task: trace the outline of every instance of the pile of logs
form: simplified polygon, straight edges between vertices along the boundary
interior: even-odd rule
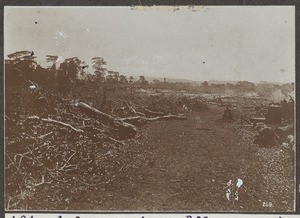
[[[187,119],[186,116],[177,115],[165,114],[161,112],[152,111],[148,109],[144,109],[144,112],[138,112],[133,108],[128,105],[128,107],[136,116],[121,118],[115,117],[101,111],[85,103],[81,102],[77,102],[74,106],[78,108],[81,112],[87,115],[88,117],[99,120],[99,121],[112,127],[112,134],[116,139],[120,139],[122,140],[127,139],[134,138],[137,132],[136,126],[144,125],[148,122],[154,121],[165,120],[182,120]],[[75,133],[80,134],[85,134],[84,130],[77,128],[67,123],[59,121],[54,119],[35,116],[29,116],[26,120],[38,122],[49,123],[60,126],[66,128]]]
[[[138,116],[124,118],[120,118],[114,117],[88,105],[88,104],[79,101],[76,105],[81,111],[87,115],[92,118],[98,119],[114,128],[114,133],[118,139],[126,139],[133,138],[137,132],[136,125],[146,124],[147,122],[161,120],[169,120],[174,119],[179,120],[186,119],[186,116],[169,115],[165,115],[160,112],[156,112],[145,109],[145,113],[135,111],[132,107],[128,106]],[[154,117],[146,117],[146,113],[149,116],[156,116]]]

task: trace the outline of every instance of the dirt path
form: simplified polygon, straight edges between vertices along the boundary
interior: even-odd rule
[[[112,210],[137,210],[192,211],[230,211],[235,210],[256,211],[286,210],[292,205],[284,198],[279,200],[288,202],[284,205],[275,203],[278,193],[270,193],[271,187],[265,185],[273,179],[266,176],[269,167],[262,161],[266,161],[262,155],[258,153],[260,148],[253,144],[253,132],[248,129],[244,129],[235,123],[224,123],[215,121],[222,116],[224,108],[212,107],[207,111],[190,113],[187,120],[181,121],[161,121],[150,123],[141,128],[137,141],[142,142],[136,155],[143,154],[145,161],[141,167],[123,172],[115,183],[111,184],[100,190],[95,190],[89,196],[86,203],[81,206],[86,209],[102,210],[110,208]],[[237,178],[242,179],[244,183],[239,192],[239,200],[234,202],[226,200],[226,183]],[[263,202],[269,202],[271,198],[273,207],[263,207]],[[290,189],[285,195],[290,196]]]

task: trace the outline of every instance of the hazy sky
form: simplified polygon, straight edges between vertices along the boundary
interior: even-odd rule
[[[200,7],[194,10],[183,7],[176,11],[160,9],[132,10],[128,7],[5,7],[4,28],[4,52],[5,56],[16,51],[23,50],[34,51],[40,63],[45,59],[46,54],[56,55],[67,58],[76,56],[90,64],[90,58],[97,56],[103,57],[108,63],[107,68],[128,75],[140,75],[200,80],[246,80],[256,82],[263,81],[290,82],[294,81],[295,75],[295,9],[291,6],[211,6],[209,7]]]

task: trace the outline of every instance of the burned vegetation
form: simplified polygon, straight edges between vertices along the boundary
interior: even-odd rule
[[[276,211],[294,210],[294,157],[295,153],[293,84],[276,85],[268,83],[253,84],[245,81],[234,84],[197,84],[154,80],[149,82],[143,75],[137,79],[121,75],[117,72],[107,70],[105,60],[100,57],[92,58],[92,67],[75,57],[61,60],[57,56],[47,55],[48,68],[43,68],[37,63],[33,52],[23,51],[9,55],[5,63],[5,199],[6,209],[39,210],[44,209],[55,210],[78,209],[116,210],[213,210]],[[239,181],[240,198],[226,195],[228,181]],[[265,201],[272,202],[273,207],[263,207]],[[268,197],[262,196],[269,193]]]

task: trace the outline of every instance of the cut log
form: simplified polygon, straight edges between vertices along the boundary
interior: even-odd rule
[[[127,103],[129,102],[124,101],[124,102],[129,110],[135,115],[137,115],[137,111],[131,106]]]
[[[118,119],[97,109],[92,107],[85,103],[81,102],[80,102],[75,105],[81,110],[81,111],[91,117],[95,118],[100,119],[105,123],[106,123],[110,125],[114,128],[113,134],[114,132],[118,139],[124,139],[133,138],[136,134],[137,130],[135,126],[120,119]]]
[[[280,129],[282,131],[289,133],[289,134],[293,134],[294,132],[294,124],[290,124],[282,127],[277,127],[277,129]]]
[[[140,125],[145,124],[150,121],[167,120],[183,120],[188,118],[184,116],[172,115],[164,115],[166,116],[161,116],[149,118],[144,117],[140,116],[124,118],[120,118],[119,120],[135,125]]]
[[[135,117],[119,118],[119,120],[130,124],[140,126],[146,124],[147,122],[148,121],[146,117],[140,116],[135,116]]]
[[[152,121],[163,120],[184,120],[188,118],[186,116],[170,115],[165,115],[163,116],[155,117],[151,118],[147,118],[148,121]]]
[[[31,121],[40,121],[53,124],[56,125],[58,125],[68,128],[68,129],[73,131],[77,133],[84,133],[84,131],[80,129],[78,129],[69,124],[59,121],[51,119],[52,118],[41,118],[37,116],[31,116],[26,118]]]
[[[266,123],[266,119],[264,118],[250,118],[250,120],[253,124],[255,126],[259,124],[263,124]]]
[[[292,124],[289,125],[281,127],[278,127],[274,129],[274,133],[278,136],[278,140],[281,142],[287,141],[286,140],[289,134],[290,135],[294,135],[294,125]]]
[[[137,111],[137,115],[142,116],[146,116],[145,113],[144,113]]]
[[[162,112],[160,112],[152,111],[148,109],[144,109],[146,117],[147,116],[162,116],[166,114]]]
[[[253,122],[259,122],[263,123],[267,120],[264,118],[250,118],[250,121]]]

